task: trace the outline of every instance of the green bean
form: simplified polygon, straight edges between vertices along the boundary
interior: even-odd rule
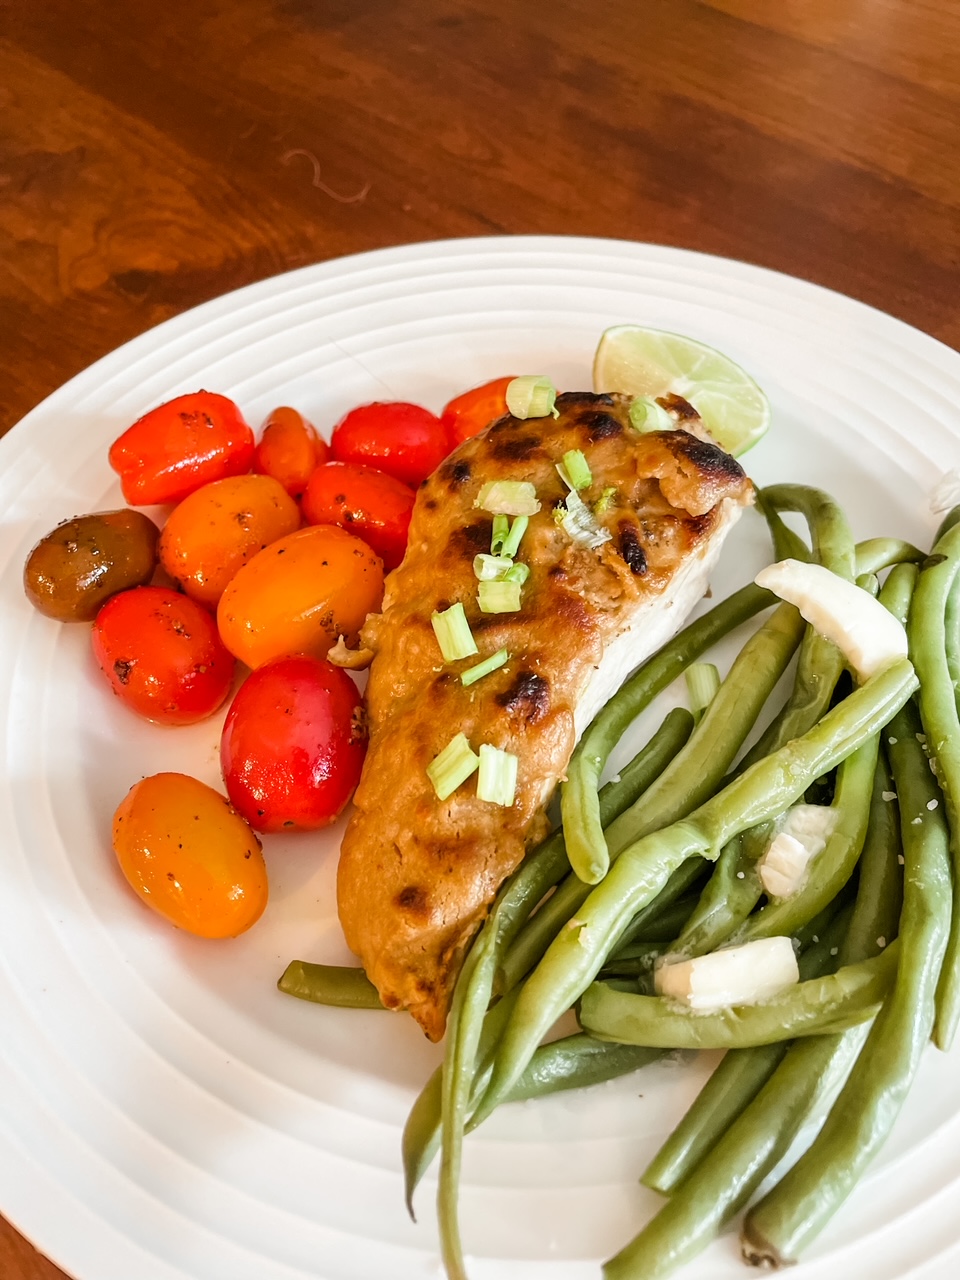
[[[876,771],[866,837],[860,859],[859,885],[855,907],[841,952],[845,963],[852,958],[868,958],[878,953],[897,936],[902,900],[903,873],[899,859],[902,851],[899,823],[899,811],[888,766],[883,752],[880,753]]]
[[[763,892],[756,865],[772,834],[772,824],[763,824],[733,839],[724,849],[694,911],[677,938],[673,950],[691,957],[704,954],[721,945],[750,914]]]
[[[748,1108],[742,1113],[651,1222],[603,1268],[604,1280],[659,1280],[704,1249],[726,1219],[745,1205],[768,1172],[784,1157],[818,1097],[840,1071],[848,1070],[862,1040],[856,1031],[842,1035],[817,1036],[797,1042]]]
[[[953,865],[953,919],[938,999],[938,1010],[934,1039],[939,1047],[946,1050],[952,1042],[960,1016],[960,720],[947,653],[946,608],[960,571],[960,524],[955,524],[938,540],[918,579],[910,613],[909,626],[910,649],[921,681],[919,704],[928,753],[944,794],[950,833],[950,846]]]
[[[856,570],[856,555],[852,532],[843,510],[829,494],[810,486],[787,484],[765,486],[760,495],[764,511],[792,511],[802,514],[806,520],[811,534],[813,555],[815,560],[843,578],[853,581]]]
[[[728,1007],[708,1012],[693,1012],[667,999],[612,990],[605,983],[594,983],[583,993],[580,1009],[581,1026],[593,1036],[623,1043],[667,1049],[730,1049],[772,1044],[802,1036],[828,1034],[846,1029],[874,1017],[895,975],[897,947],[896,941],[878,957],[839,969],[836,973],[798,983],[759,1004]]]
[[[944,515],[933,539],[934,545],[960,522],[960,504],[952,508]]]
[[[325,965],[296,960],[288,965],[277,984],[280,991],[300,999],[330,1006],[373,1009],[383,1009],[377,990],[369,980],[362,968]]]
[[[695,891],[678,898],[670,904],[665,903],[661,911],[645,920],[636,916],[624,933],[618,946],[618,954],[626,947],[636,943],[667,942],[672,941],[684,927],[700,899],[700,895]]]
[[[571,865],[589,869],[597,859],[603,860],[605,845],[597,798],[599,779],[610,754],[629,725],[649,703],[709,647],[740,624],[775,602],[775,597],[751,583],[685,628],[636,672],[600,712],[582,736],[567,769],[567,779],[561,790],[562,815]]]
[[[627,1074],[661,1057],[661,1050],[603,1042],[581,1032],[540,1046],[509,1095],[509,1101],[534,1098],[556,1092],[598,1084]]]
[[[823,850],[811,865],[805,883],[790,897],[769,902],[730,936],[730,942],[743,942],[761,938],[795,933],[798,927],[811,918],[833,899],[854,872],[865,840],[879,747],[879,736],[874,736],[847,758],[839,767],[833,809],[836,816],[836,825]]]
[[[813,559],[812,551],[799,535],[787,526],[776,509],[764,502],[762,490],[758,495],[758,505],[767,522],[773,545],[775,559],[779,561],[786,559],[796,559],[806,563]]]
[[[938,790],[916,736],[921,722],[910,704],[891,721],[891,761],[900,801],[905,862],[904,900],[898,944],[901,954],[896,982],[843,1089],[812,1146],[782,1180],[748,1215],[741,1234],[744,1253],[749,1261],[782,1264],[793,1261],[842,1204],[887,1137],[913,1079],[937,1014],[937,986],[950,928],[951,901],[949,835]]]
[[[876,573],[901,563],[921,563],[925,558],[925,553],[908,542],[894,538],[879,537],[865,540],[856,545],[856,574],[872,572]]]
[[[801,796],[808,787],[880,730],[918,686],[911,663],[904,658],[891,664],[854,691],[807,733],[745,771],[688,817],[635,843],[621,854],[602,883],[595,888],[578,913],[577,927],[562,930],[526,983],[503,1036],[488,1088],[479,1110],[486,1115],[508,1092],[550,1026],[584,991],[634,915],[657,894],[671,874],[690,857],[699,855],[715,861],[721,848],[738,833],[776,816]]]

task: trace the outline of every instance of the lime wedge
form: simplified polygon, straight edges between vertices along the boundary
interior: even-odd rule
[[[755,381],[739,366],[717,350],[691,338],[671,332],[634,325],[619,325],[604,331],[594,357],[593,374],[594,390],[655,398],[673,393],[689,401],[698,411],[708,432],[723,449],[736,456],[745,452],[767,432],[771,412],[767,398]]]

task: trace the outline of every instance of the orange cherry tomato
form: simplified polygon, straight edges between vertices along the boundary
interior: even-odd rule
[[[268,418],[254,456],[254,471],[274,477],[292,497],[299,498],[305,489],[308,479],[315,468],[328,460],[329,447],[312,426],[297,410],[284,406],[274,410]]]
[[[300,527],[300,514],[296,503],[277,480],[267,475],[249,475],[216,481],[196,491],[177,506],[168,519],[160,537],[159,552],[161,565],[193,600],[214,609],[224,589],[236,572],[260,550]]]
[[[203,938],[231,938],[250,928],[262,914],[268,899],[267,873],[258,838],[225,797],[195,778],[179,773],[161,773],[137,782],[117,809],[113,821],[113,846],[124,876],[143,901],[177,927]]]
[[[128,428],[112,445],[109,452],[109,464],[120,476],[124,499],[133,505],[159,504],[179,501],[206,483],[249,472],[255,446],[253,432],[243,419],[237,406],[225,396],[204,391],[177,397],[153,409]]]
[[[372,467],[349,463],[329,462],[316,469],[310,478],[302,500],[304,518],[311,524],[335,524],[361,537],[383,560],[387,572],[398,566],[405,553],[409,524],[415,500],[414,490],[393,477]]]
[[[190,725],[212,714],[223,703],[231,687],[235,663],[219,636],[213,617],[197,603],[173,590],[157,586],[141,586],[115,595],[99,610],[92,632],[93,653],[115,694],[133,711],[150,720],[171,725]]]
[[[220,600],[216,617],[224,644],[238,659],[254,669],[275,658],[304,653],[323,658],[340,634],[353,641],[367,614],[380,608],[383,589],[383,562],[364,542],[334,525],[316,525],[287,535],[254,556],[230,581]]]
[[[506,389],[513,377],[502,377],[470,390],[451,400],[444,408],[441,419],[448,432],[451,449],[482,431],[487,425],[508,412],[505,399]]]

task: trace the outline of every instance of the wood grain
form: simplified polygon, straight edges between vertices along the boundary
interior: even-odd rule
[[[740,258],[798,275],[856,296],[960,347],[960,3],[956,0],[638,0],[556,0],[548,6],[515,0],[260,0],[170,0],[160,7],[126,0],[0,0],[0,433],[74,373],[151,325],[231,288],[313,261],[387,245],[440,237],[508,232],[601,235],[662,242]],[[0,1274],[7,1280],[48,1280],[61,1274],[0,1222]]]

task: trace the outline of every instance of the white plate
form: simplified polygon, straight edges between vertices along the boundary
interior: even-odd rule
[[[757,480],[794,479],[827,485],[847,506],[860,536],[890,532],[924,542],[934,527],[924,497],[943,469],[960,457],[960,356],[924,335],[844,297],[753,267],[671,249],[608,241],[506,238],[403,247],[309,268],[236,292],[162,325],[96,364],[48,399],[0,443],[0,696],[7,727],[0,805],[0,1210],[77,1280],[410,1280],[440,1275],[429,1183],[420,1191],[421,1225],[406,1220],[401,1193],[398,1138],[408,1105],[438,1056],[406,1017],[321,1009],[278,996],[273,983],[291,957],[346,961],[333,907],[334,838],[269,841],[272,902],[257,929],[229,944],[191,940],[151,917],[123,884],[110,853],[109,822],[114,806],[139,776],[173,767],[216,783],[219,722],[170,731],[139,722],[110,697],[92,666],[87,626],[61,627],[31,611],[20,590],[21,566],[32,544],[61,518],[122,503],[105,455],[108,443],[148,406],[202,386],[233,396],[254,424],[279,402],[292,402],[327,430],[349,406],[376,398],[414,399],[438,410],[450,395],[504,372],[547,372],[561,388],[585,388],[597,336],[607,325],[634,320],[688,333],[726,351],[758,378],[773,400],[774,429],[746,461]],[[694,1092],[705,1068],[660,1067],[589,1092],[504,1108],[468,1143],[463,1200],[465,1240],[477,1280],[595,1280],[598,1261],[630,1238],[655,1203],[635,1182],[641,1167]],[[874,1280],[955,1275],[960,1264],[960,1056],[930,1053],[886,1152],[796,1276]],[[741,583],[764,556],[759,519],[745,518],[724,557],[719,590]],[[684,1273],[691,1280],[746,1275],[727,1236]]]

